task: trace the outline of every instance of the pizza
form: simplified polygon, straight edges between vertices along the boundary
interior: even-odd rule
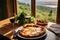
[[[46,31],[45,28],[39,25],[31,24],[25,24],[24,27],[19,33],[24,36],[31,37],[40,36],[41,35]]]

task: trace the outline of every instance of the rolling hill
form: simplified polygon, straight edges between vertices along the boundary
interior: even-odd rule
[[[38,19],[45,20],[53,22],[56,22],[56,17],[57,9],[56,8],[52,8],[43,6],[37,5],[36,8],[36,18]],[[23,10],[27,15],[31,15],[31,5],[19,2],[17,2],[17,6],[18,16]],[[52,13],[49,12],[52,11]],[[50,15],[50,16],[49,17],[49,15]]]

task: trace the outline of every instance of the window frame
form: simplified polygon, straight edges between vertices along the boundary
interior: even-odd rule
[[[57,6],[57,12],[56,23],[59,24],[60,24],[60,0],[58,0],[58,6],[57,4],[58,8]]]
[[[36,12],[35,14],[36,9],[35,11],[36,8],[35,7],[36,0],[31,0],[31,15],[35,17]],[[59,5],[60,0],[58,0],[58,5],[57,12],[56,23],[59,24],[60,24],[60,3]],[[15,4],[14,2],[14,9],[15,11],[13,12],[17,13],[17,2],[16,4],[17,0],[14,0]],[[16,9],[15,10],[15,8],[16,8]]]
[[[36,9],[35,11],[36,8],[36,4],[35,6],[36,3],[36,0],[31,0],[31,15],[35,17],[36,11],[35,13]]]

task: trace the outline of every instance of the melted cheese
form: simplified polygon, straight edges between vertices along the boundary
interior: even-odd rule
[[[41,28],[35,27],[28,27],[24,28],[22,33],[24,33],[26,35],[32,36],[37,35],[41,32]]]

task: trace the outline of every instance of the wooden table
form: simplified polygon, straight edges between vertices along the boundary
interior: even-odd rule
[[[53,32],[47,30],[47,38],[44,40],[60,40],[60,37],[56,36]]]
[[[47,35],[45,40],[60,40],[60,37],[56,36],[53,32],[46,30]],[[15,30],[17,32],[20,28],[20,27]],[[19,40],[21,40],[20,38]]]

